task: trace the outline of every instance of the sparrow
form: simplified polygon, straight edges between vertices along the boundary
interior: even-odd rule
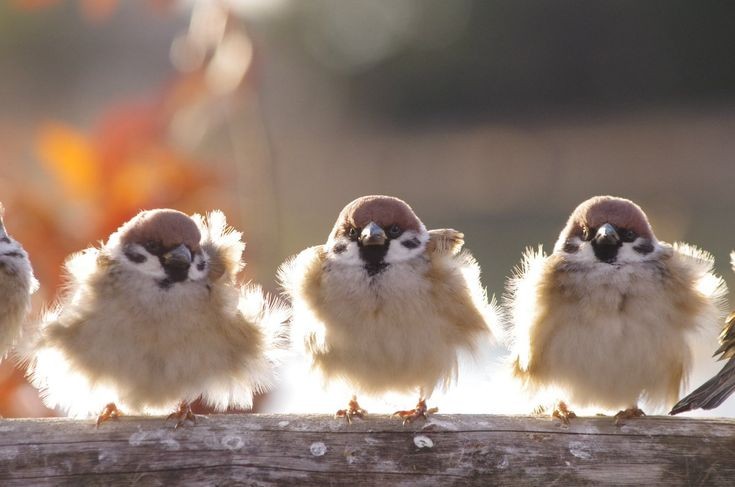
[[[341,211],[325,244],[308,248],[284,263],[279,270],[279,280],[292,305],[292,343],[303,345],[313,367],[327,382],[343,378],[356,392],[370,394],[419,392],[419,402],[415,408],[394,413],[406,423],[436,411],[425,404],[436,386],[448,386],[457,375],[458,352],[475,350],[484,338],[490,338],[496,310],[489,302],[479,279],[480,268],[469,252],[461,250],[464,234],[451,229],[428,231],[408,204],[394,196],[362,196],[351,202]],[[354,395],[347,409],[340,409],[336,415],[350,422],[353,417],[363,417],[364,412]]]
[[[29,367],[29,376],[49,407],[59,407],[72,416],[81,417],[98,412],[97,425],[110,418],[116,418],[121,412],[148,413],[175,410],[169,417],[177,420],[176,427],[195,419],[189,404],[198,398],[219,412],[229,407],[250,408],[253,393],[265,391],[272,385],[274,365],[288,312],[277,299],[270,298],[254,285],[238,286],[236,278],[242,266],[241,257],[245,246],[240,233],[227,226],[224,213],[213,211],[205,218],[169,209],[157,209],[141,212],[110,235],[106,243],[72,255],[64,264],[69,277],[66,292],[55,309],[48,313],[41,324]]]
[[[620,409],[615,418],[618,425],[622,419],[645,415],[638,403],[643,399],[656,408],[669,406],[676,401],[690,368],[689,333],[720,322],[722,300],[726,290],[724,281],[713,273],[713,259],[711,255],[686,244],[671,245],[657,240],[647,217],[640,207],[630,200],[609,196],[597,196],[581,203],[571,214],[550,255],[544,254],[542,247],[527,250],[520,265],[507,285],[504,302],[508,318],[513,373],[533,390],[549,386],[561,388],[575,405]],[[552,415],[566,422],[575,414],[561,401]]]
[[[34,276],[31,264],[28,255],[21,245],[8,234],[3,221],[4,207],[0,203],[0,358],[5,356],[22,334],[23,328],[31,307],[31,296],[38,288],[38,283]]]
[[[720,355],[719,360],[729,359],[724,367],[713,377],[687,396],[679,401],[672,409],[669,414],[674,415],[683,412],[701,408],[707,410],[716,408],[730,396],[735,390],[735,312],[731,312],[725,322],[725,325],[720,335],[720,346],[712,356]],[[735,251],[731,255],[731,263],[735,271]]]

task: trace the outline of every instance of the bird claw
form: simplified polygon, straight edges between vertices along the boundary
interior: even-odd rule
[[[192,411],[190,405],[186,402],[181,402],[178,407],[176,411],[168,415],[166,421],[173,419],[177,419],[177,422],[173,429],[177,429],[184,425],[187,420],[191,422],[192,424],[196,424],[196,415]]]
[[[552,417],[560,420],[562,424],[566,425],[570,425],[570,420],[577,417],[575,413],[569,409],[565,402],[559,401],[556,406],[552,413]]]
[[[428,415],[438,412],[438,407],[427,408],[425,399],[420,399],[414,410],[403,410],[394,412],[391,417],[398,417],[402,419],[404,427],[408,423],[412,422],[419,418],[423,418],[424,420],[428,420]]]
[[[335,414],[335,419],[341,418],[345,418],[348,424],[352,424],[352,418],[357,417],[364,420],[364,417],[367,413],[367,411],[360,407],[359,403],[357,401],[354,395],[350,401],[349,401],[347,409],[342,409],[338,410]]]
[[[635,418],[638,417],[644,417],[646,416],[645,412],[640,409],[636,407],[628,408],[629,409],[619,411],[615,416],[615,420],[614,424],[617,426],[620,426],[624,424],[622,420]]]
[[[122,415],[115,404],[116,403],[108,403],[103,409],[96,421],[95,427],[98,428],[101,424],[109,419],[118,420],[120,415]]]

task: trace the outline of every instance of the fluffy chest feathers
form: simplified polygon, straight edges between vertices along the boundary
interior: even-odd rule
[[[576,405],[597,404],[607,407],[629,407],[637,403],[643,393],[655,404],[664,404],[676,399],[682,377],[688,367],[689,351],[683,331],[696,326],[696,317],[676,304],[682,294],[692,293],[691,289],[680,286],[672,278],[666,261],[652,261],[632,266],[593,266],[589,269],[560,267],[550,270],[549,287],[543,289],[545,304],[536,324],[537,332],[531,334],[529,372],[533,381],[563,385]]]
[[[357,316],[363,319],[378,319],[385,317],[396,319],[408,311],[401,306],[410,306],[416,302],[430,299],[431,284],[426,277],[429,264],[427,260],[419,258],[408,262],[391,265],[375,276],[367,277],[365,270],[361,266],[341,265],[332,261],[325,262],[323,276],[323,298],[327,307],[335,312],[335,317],[350,318]]]
[[[325,374],[346,377],[361,389],[376,392],[387,390],[409,390],[421,387],[430,392],[439,380],[449,380],[455,369],[456,345],[448,337],[451,324],[439,309],[442,303],[437,303],[433,281],[427,277],[430,264],[427,259],[421,258],[392,265],[377,275],[367,279],[364,269],[356,266],[340,265],[328,261],[324,263],[321,286],[319,314],[324,327],[324,342],[321,347],[313,347],[312,352],[315,363]]]
[[[224,288],[213,292],[203,283],[189,282],[173,286],[167,290],[162,290],[153,282],[140,279],[121,279],[114,271],[98,277],[94,285],[95,292],[83,285],[56,322],[46,331],[50,340],[59,341],[71,361],[91,378],[103,382],[112,378],[123,389],[131,389],[127,394],[149,398],[153,401],[164,394],[181,394],[181,384],[187,384],[195,388],[203,385],[213,370],[229,371],[238,357],[231,334],[224,331],[233,318],[224,313],[235,314],[237,293],[234,289]],[[227,307],[221,303],[232,301]]]
[[[654,307],[658,304],[670,304],[664,295],[667,287],[664,283],[664,277],[669,273],[663,262],[652,261],[634,265],[617,265],[599,264],[587,267],[563,266],[551,270],[550,285],[554,288],[553,295],[560,305],[553,308],[569,305],[575,306],[578,312],[593,320],[606,315],[623,319],[640,311],[645,313],[644,303]],[[668,312],[660,307],[656,311]],[[635,315],[629,317],[635,320]]]

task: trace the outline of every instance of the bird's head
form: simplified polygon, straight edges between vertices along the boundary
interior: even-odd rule
[[[4,207],[0,203],[0,267],[7,272],[14,274],[28,270],[30,273],[30,267],[28,263],[28,256],[23,247],[8,234],[3,221]]]
[[[348,204],[340,213],[327,242],[327,250],[333,259],[342,263],[363,266],[370,276],[378,274],[390,265],[409,260],[422,255],[430,236],[425,227],[412,210],[404,201],[394,197],[377,195],[361,197]]]
[[[659,245],[646,216],[639,206],[627,199],[609,196],[597,196],[584,201],[575,209],[561,233],[554,249],[555,253],[562,253],[569,259],[580,262],[597,263],[615,265],[638,262],[649,258]]]
[[[158,209],[141,212],[113,233],[105,246],[111,258],[125,268],[141,274],[153,279],[160,288],[168,289],[179,283],[202,280],[208,273],[209,257],[200,245],[201,233],[194,220],[185,214],[172,209]]]

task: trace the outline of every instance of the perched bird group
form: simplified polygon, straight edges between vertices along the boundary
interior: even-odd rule
[[[693,333],[722,323],[725,284],[713,271],[713,256],[685,244],[670,245],[657,239],[643,210],[630,200],[607,196],[593,197],[575,208],[550,254],[529,248],[504,294],[502,307],[496,306],[480,283],[480,266],[464,247],[464,234],[452,229],[428,230],[406,202],[390,196],[365,196],[352,201],[341,211],[325,243],[304,250],[281,265],[277,276],[288,302],[264,293],[259,287],[238,281],[244,247],[241,234],[228,226],[222,212],[191,216],[169,209],[142,211],[97,246],[70,256],[64,265],[69,280],[58,303],[37,320],[29,320],[30,297],[37,286],[26,251],[7,234],[0,216],[0,355],[5,355],[15,344],[46,404],[73,416],[97,415],[97,424],[124,413],[169,413],[178,426],[195,419],[190,406],[197,398],[217,410],[251,407],[253,394],[270,389],[288,338],[326,382],[344,381],[354,393],[346,408],[335,415],[348,421],[366,416],[356,397],[391,392],[416,393],[417,405],[394,414],[407,423],[436,411],[426,404],[435,389],[449,386],[459,377],[459,354],[478,352],[496,339],[508,339],[512,373],[532,391],[555,387],[563,392],[552,414],[566,422],[575,416],[569,405],[620,409],[616,421],[643,415],[641,401],[660,409],[676,403],[691,367]],[[716,353],[729,360],[721,372],[672,408],[672,413],[719,406],[735,389],[735,315],[729,316]]]

